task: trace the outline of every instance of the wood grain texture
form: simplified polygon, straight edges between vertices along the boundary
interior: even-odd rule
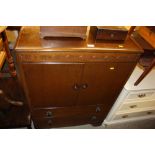
[[[49,40],[41,39],[40,36],[39,31],[40,33],[40,27],[35,27],[29,26],[31,27],[22,27],[20,33],[17,43],[15,48],[17,52],[26,51],[24,52],[33,51],[51,51],[49,52],[56,51],[64,51],[62,52],[69,51],[91,51],[106,52],[104,51],[111,52],[119,52],[123,53],[127,52],[132,53],[141,53],[144,51],[134,42],[133,42],[132,38],[128,38],[123,44],[121,44],[123,46],[119,46],[120,44],[121,43],[113,43],[97,42],[94,40],[94,36],[93,31],[90,31],[88,38],[89,39],[83,40],[78,41],[80,40],[67,39],[67,40],[63,38],[61,39],[57,39]],[[88,46],[89,44],[94,45],[93,48],[92,48]]]
[[[117,43],[94,42],[93,33],[90,29],[89,37],[85,40],[60,38],[48,40],[41,39],[39,35],[39,27],[22,27],[16,47],[16,55],[19,72],[20,81],[23,87],[30,105],[32,117],[36,128],[47,128],[67,126],[85,124],[89,123],[95,125],[100,125],[106,116],[134,68],[143,50],[130,37],[121,45]]]
[[[41,38],[48,37],[78,37],[84,39],[86,39],[87,26],[41,26],[40,29],[40,36]]]
[[[104,108],[104,105],[100,104],[102,105],[79,105],[67,107],[61,107],[57,108],[53,107],[43,108],[37,108],[33,109],[32,113],[32,117],[35,118],[46,118],[61,117],[66,116],[64,117],[70,116],[72,119],[72,116],[78,115],[82,115],[83,113],[87,115],[91,114],[89,113],[96,115],[94,114],[99,115],[103,115],[105,112],[106,108]]]
[[[78,104],[83,105],[91,105],[95,103],[96,104],[104,104],[105,107],[111,106],[111,105],[116,99],[116,98],[127,80],[127,79],[131,73],[135,64],[136,63],[86,63],[84,69],[83,73],[83,77],[81,81],[82,84],[86,84],[87,86],[87,88],[86,89],[82,89],[80,92],[78,100]]]
[[[28,88],[29,92],[30,105],[33,107],[48,107],[52,106],[56,107],[63,106],[71,106],[76,104],[76,102],[78,95],[78,91],[74,90],[74,85],[80,83],[81,74],[83,65],[74,63],[75,64],[69,63],[57,63],[41,64],[33,63],[27,64],[23,63],[22,66],[23,72],[24,70],[25,81]]]
[[[97,50],[96,51],[90,52],[91,51],[85,52],[76,52],[78,51],[72,52],[62,52],[64,51],[58,52],[33,52],[21,52],[19,53],[21,54],[17,53],[18,60],[19,58],[21,62],[26,62],[30,63],[35,62],[37,63],[42,62],[137,62],[138,59],[140,54],[119,53],[114,53],[102,52],[104,53],[99,52],[99,54]]]
[[[113,41],[124,41],[126,39],[128,32],[128,31],[125,27],[121,26],[97,26],[95,27],[96,31],[95,29],[96,39],[98,40]]]

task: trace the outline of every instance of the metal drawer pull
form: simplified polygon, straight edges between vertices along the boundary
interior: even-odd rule
[[[145,97],[147,95],[145,94],[139,94],[138,97],[141,98]]]
[[[89,86],[87,84],[83,84],[82,87],[84,89],[85,89]]]
[[[91,120],[93,121],[97,119],[97,117],[96,116],[92,116]]]
[[[97,105],[96,112],[100,112],[101,110],[102,109],[98,106]]]
[[[136,105],[131,105],[130,108],[136,108],[138,106]]]
[[[127,115],[123,115],[122,118],[127,118],[129,116]]]
[[[154,112],[149,112],[151,111],[147,112],[148,115],[152,114]]]
[[[52,112],[51,111],[47,111],[46,114],[47,117],[51,117],[52,116]]]

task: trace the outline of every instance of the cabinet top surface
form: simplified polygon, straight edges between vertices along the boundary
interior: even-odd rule
[[[89,51],[108,52],[121,52],[138,53],[142,53],[143,51],[139,45],[131,38],[126,39],[126,41],[122,43],[115,42],[111,43],[101,41],[96,42],[94,39],[93,34],[93,32],[89,31],[89,34],[87,39],[85,40],[74,38],[64,38],[60,39],[56,38],[46,40],[40,38],[40,27],[38,26],[24,26],[26,27],[22,27],[17,41],[15,49],[17,52],[20,51]]]

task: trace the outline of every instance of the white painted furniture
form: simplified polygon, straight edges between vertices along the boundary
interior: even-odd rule
[[[143,69],[137,65],[134,70],[132,74],[127,82],[119,96],[113,106],[103,123],[104,126],[109,126],[113,124],[130,122],[135,121],[146,119],[155,118],[155,66],[152,70],[143,80],[138,86],[134,86],[134,83],[141,74],[143,71]]]

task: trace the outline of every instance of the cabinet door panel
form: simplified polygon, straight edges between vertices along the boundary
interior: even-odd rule
[[[22,64],[23,69],[25,78],[25,82],[28,90],[28,95],[30,103],[31,101],[31,106],[36,107],[47,107],[52,106],[56,107],[63,106],[67,106],[76,104],[78,93],[78,91],[73,89],[73,88],[75,84],[80,82],[81,74],[82,69],[83,65],[79,63],[50,63],[49,64],[25,63],[26,64]]]
[[[86,63],[85,66],[83,74],[83,78],[81,82],[81,83],[87,86],[83,88],[80,93],[78,101],[78,104],[88,105],[93,104],[104,104],[107,109],[109,109],[109,107],[111,107],[115,100],[125,83],[133,69],[135,64],[133,63]]]

